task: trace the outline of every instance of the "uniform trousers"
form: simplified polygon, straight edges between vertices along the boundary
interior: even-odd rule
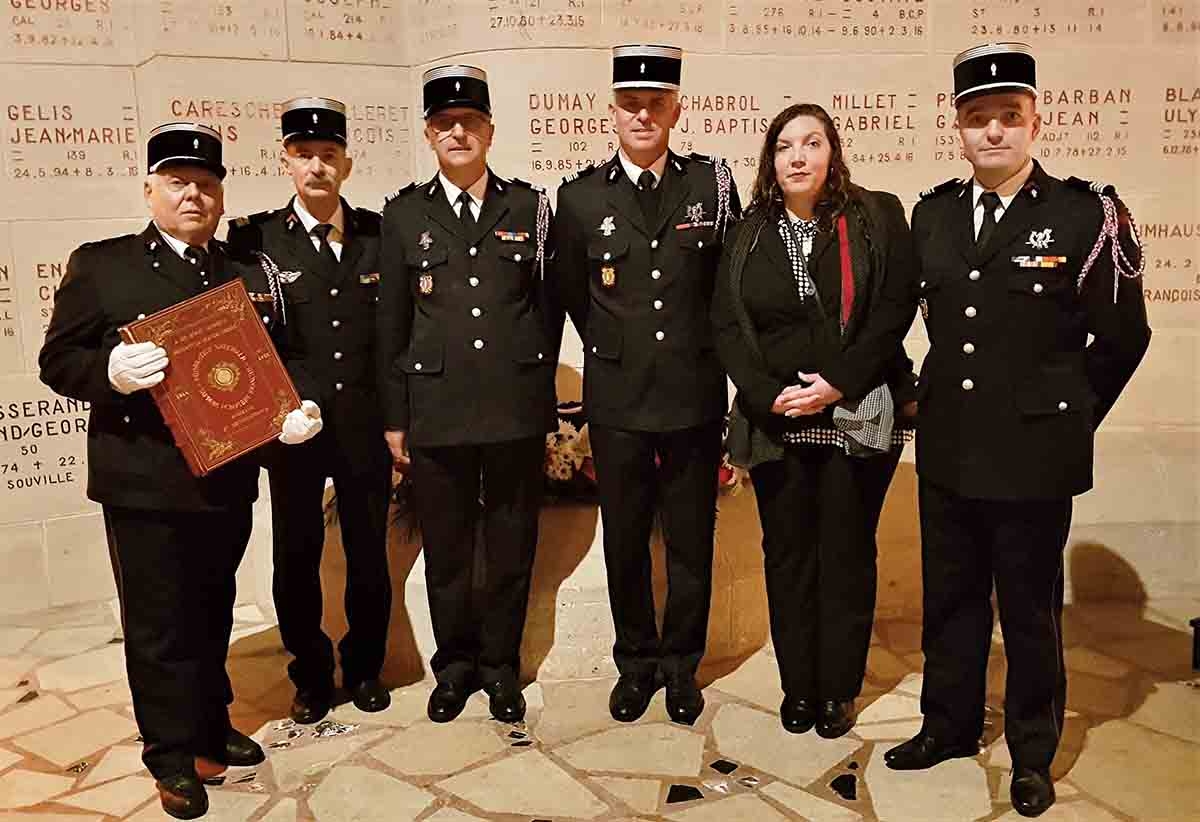
[[[721,420],[690,428],[665,432],[631,431],[593,424],[589,425],[602,519],[604,550],[609,594],[615,629],[614,659],[620,674],[640,676],[693,677],[705,650],[712,583],[712,566],[718,475],[721,458]],[[668,590],[660,637],[655,616],[650,541],[656,509],[660,514],[665,547]]]
[[[787,445],[783,459],[757,465],[751,472],[763,534],[764,565],[772,637],[784,693],[795,699],[848,700],[861,692],[873,622],[877,586],[876,533],[885,496],[899,461],[900,449],[868,457],[852,457],[833,445]]]
[[[108,545],[120,602],[126,664],[136,721],[144,742],[143,760],[150,773],[159,779],[192,771],[194,755],[221,760],[230,726],[228,705],[234,700],[225,665],[231,635],[236,594],[235,572],[245,552],[251,529],[251,504],[223,511],[188,513],[139,510],[105,505],[103,509]]]
[[[438,681],[465,686],[519,675],[521,642],[538,535],[538,521],[544,482],[545,436],[492,443],[411,449],[414,506],[421,529],[427,589],[436,650],[430,665]],[[477,567],[483,578],[474,578]]]
[[[942,739],[970,742],[979,738],[983,729],[987,666],[993,627],[991,595],[995,588],[1008,666],[1005,699],[1005,735],[1014,763],[1028,768],[1048,768],[1055,755],[1063,724],[1066,682],[1061,629],[1063,602],[1063,557],[1072,511],[1072,498],[1025,501],[980,500],[964,497],[923,479],[919,485],[924,594],[923,641],[925,664],[921,704],[926,730]]]
[[[346,566],[344,604],[349,629],[337,646],[346,688],[378,677],[384,661],[392,595],[387,556],[387,520],[390,501],[391,468],[385,457],[370,465],[351,465],[336,453],[337,441],[330,426],[314,439],[301,445],[277,446],[268,469],[272,504],[273,546],[273,595],[283,645],[294,657],[287,670],[296,687],[329,694],[333,686],[334,659],[332,642],[321,628],[323,603],[320,569],[325,536],[324,495],[327,477],[332,477]]]

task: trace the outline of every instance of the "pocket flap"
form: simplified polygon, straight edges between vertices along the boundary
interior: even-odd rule
[[[444,349],[444,343],[439,339],[425,339],[415,341],[400,361],[400,366],[405,373],[411,375],[418,375],[439,374],[443,371]]]
[[[1046,366],[1016,388],[1014,400],[1019,411],[1026,416],[1052,415],[1077,413],[1086,409],[1090,410],[1095,404],[1096,399],[1084,373],[1077,368],[1066,366]]]
[[[589,337],[586,350],[592,355],[604,360],[616,361],[621,359],[622,345],[622,334],[620,328],[616,324],[589,322]]]
[[[602,262],[607,262],[621,259],[628,253],[629,245],[628,240],[614,236],[605,238],[593,238],[588,242],[587,253],[590,259]]]
[[[498,257],[519,263],[532,261],[536,253],[536,249],[534,245],[530,243],[506,242],[500,244],[498,251]]]
[[[446,247],[438,246],[425,251],[419,249],[409,252],[407,262],[410,267],[420,270],[427,270],[443,264],[447,261],[448,253]]]

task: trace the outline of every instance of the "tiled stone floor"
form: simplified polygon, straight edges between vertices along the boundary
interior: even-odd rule
[[[660,692],[644,720],[626,727],[607,717],[608,679],[538,682],[525,689],[530,713],[520,726],[491,721],[481,694],[455,723],[435,727],[424,717],[427,681],[396,689],[390,710],[369,716],[343,704],[318,734],[281,719],[291,696],[277,633],[254,605],[239,609],[229,665],[239,700],[233,708],[234,723],[264,742],[270,758],[262,767],[228,771],[222,784],[210,788],[210,821],[443,822],[561,820],[719,822],[898,820],[1016,820],[1007,797],[1010,762],[999,712],[990,712],[984,747],[976,759],[951,761],[925,773],[896,773],[883,766],[882,751],[919,729],[920,666],[919,625],[904,620],[878,623],[857,729],[838,741],[785,734],[774,716],[780,696],[772,651],[765,647],[706,688],[708,707],[694,729],[668,723]],[[1068,606],[1064,624],[1070,672],[1068,721],[1056,766],[1059,802],[1044,818],[1050,822],[1200,820],[1200,682],[1192,670],[1188,617],[1200,614],[1200,600],[1170,600],[1139,606],[1106,603]],[[0,822],[84,822],[165,820],[141,761],[112,611],[97,605],[10,619],[0,629]],[[988,703],[1000,706],[1003,680],[1002,636],[996,634]]]

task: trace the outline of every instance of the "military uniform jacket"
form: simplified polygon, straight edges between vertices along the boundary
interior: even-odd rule
[[[1035,164],[1034,172],[1004,212],[986,248],[975,248],[971,181],[952,181],[929,192],[914,208],[911,227],[920,265],[920,304],[931,345],[920,374],[917,467],[921,477],[966,497],[1008,500],[1061,498],[1083,493],[1092,486],[1093,434],[1140,362],[1150,339],[1140,279],[1116,269],[1111,238],[1098,252],[1081,285],[1079,279],[1105,224],[1105,208],[1100,196],[1081,181],[1061,182]],[[1120,219],[1118,248],[1135,272],[1140,270],[1140,252],[1126,219]],[[1125,210],[1110,190],[1109,204],[1127,219]]]
[[[670,152],[660,184],[659,217],[648,225],[635,190],[617,155],[607,164],[565,180],[558,193],[556,288],[584,342],[584,403],[590,422],[626,430],[657,431],[679,430],[722,418],[728,407],[726,376],[716,354],[710,318],[710,305],[727,222],[741,213],[737,193],[724,162]]]
[[[542,435],[556,427],[554,377],[563,319],[543,284],[543,269],[549,273],[551,250],[548,237],[552,222],[546,197],[522,181],[505,181],[489,171],[489,182],[474,230],[466,232],[448,201],[438,177],[422,185],[412,185],[390,198],[383,211],[380,321],[379,326],[380,382],[383,387],[386,428],[408,431],[410,445],[425,447],[490,443]],[[538,261],[538,237],[542,236],[545,259]]]
[[[321,407],[325,428],[317,438],[332,438],[333,454],[350,466],[367,470],[389,459],[383,435],[382,410],[376,383],[375,330],[380,276],[379,255],[380,216],[374,211],[353,208],[343,200],[344,230],[341,260],[336,264],[321,256],[291,205],[236,220],[229,225],[229,246],[243,253],[264,252],[279,272],[284,307],[276,335],[288,369],[303,399],[311,399]]]
[[[119,327],[242,276],[254,291],[259,271],[253,260],[231,258],[221,242],[209,241],[210,267],[207,278],[174,252],[152,223],[139,235],[127,235],[84,245],[73,252],[55,299],[53,311],[39,359],[41,380],[58,394],[90,403],[87,445],[89,498],[102,504],[138,509],[189,512],[216,511],[251,503],[257,496],[258,467],[253,458],[244,457],[202,478],[194,478],[147,389],[124,395],[114,391],[108,380],[108,359],[113,348],[120,342]]]

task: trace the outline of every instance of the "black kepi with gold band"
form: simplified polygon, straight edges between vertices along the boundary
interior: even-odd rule
[[[472,108],[491,116],[490,99],[486,72],[479,68],[472,66],[454,64],[436,67],[425,72],[422,77],[423,93],[423,116],[427,119],[438,111],[448,108],[461,107]]]
[[[222,163],[222,139],[220,133],[206,125],[189,122],[174,122],[161,125],[152,130],[147,140],[147,170],[151,175],[171,165],[188,165],[206,168],[222,180],[226,175],[226,170]]]
[[[612,90],[643,88],[657,89],[677,92],[680,88],[682,57],[682,49],[674,46],[654,45],[622,45],[612,48]]]
[[[345,105],[338,100],[322,97],[297,97],[283,103],[281,118],[281,127],[284,146],[295,140],[322,140],[335,142],[347,146],[347,122]]]
[[[971,98],[984,94],[1014,92],[1024,92],[1036,96],[1036,62],[1030,47],[1024,43],[1004,42],[977,46],[959,53],[953,60],[954,92],[953,102],[956,107]]]

